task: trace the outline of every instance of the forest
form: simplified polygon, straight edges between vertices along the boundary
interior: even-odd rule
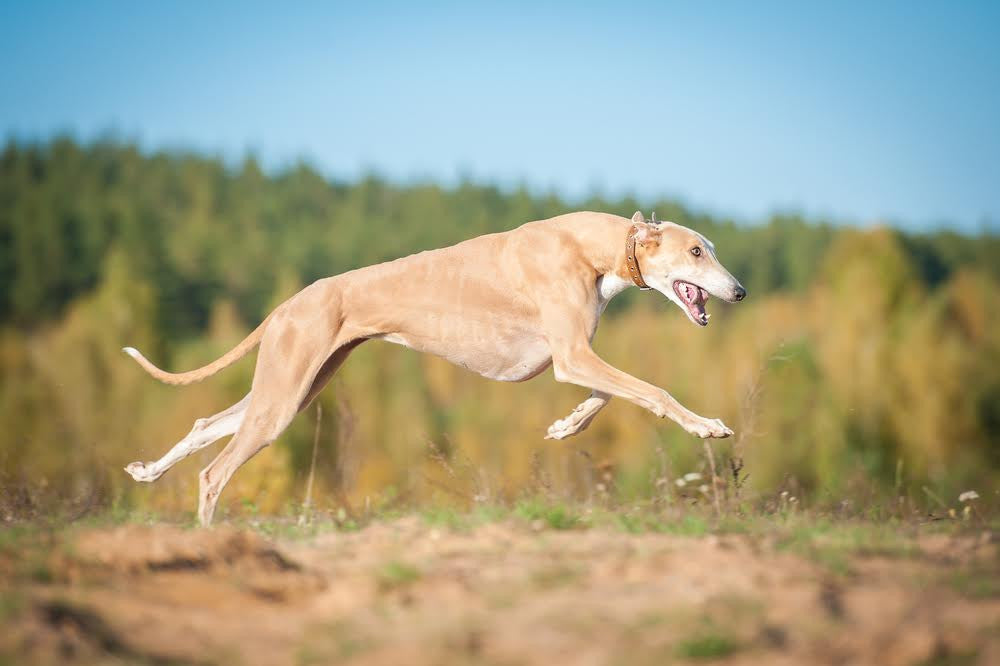
[[[599,328],[594,349],[615,366],[665,388],[697,413],[725,420],[738,434],[713,444],[716,454],[761,502],[786,492],[820,507],[898,497],[924,502],[976,488],[992,504],[1000,460],[1000,240],[994,231],[912,233],[872,221],[856,227],[780,213],[750,225],[694,211],[675,201],[592,196],[572,201],[553,193],[467,182],[445,187],[430,183],[394,183],[373,174],[349,183],[330,179],[305,162],[268,172],[250,155],[238,164],[183,151],[149,152],[116,138],[85,143],[59,137],[42,143],[8,141],[0,157],[0,512],[31,514],[55,503],[86,508],[120,506],[165,512],[194,509],[198,471],[221,445],[191,457],[154,485],[137,485],[121,468],[131,461],[156,459],[187,433],[193,423],[241,399],[251,383],[253,356],[203,383],[186,387],[160,386],[120,351],[132,345],[164,369],[185,370],[203,365],[236,344],[276,305],[315,279],[574,210],[597,210],[629,216],[637,209],[694,228],[714,241],[721,261],[747,286],[751,297],[739,305],[711,302],[712,326],[699,330],[660,295],[630,290],[613,301]],[[571,498],[607,497],[610,503],[642,498],[706,465],[702,441],[624,401],[614,401],[583,435],[560,442],[542,440],[547,427],[585,398],[586,390],[554,382],[551,370],[524,384],[492,383],[443,362],[383,342],[361,346],[316,403],[280,439],[235,477],[219,505],[230,511],[275,511],[301,503],[309,471],[314,465],[316,503],[333,508],[374,502],[461,503],[512,500],[537,487]]]

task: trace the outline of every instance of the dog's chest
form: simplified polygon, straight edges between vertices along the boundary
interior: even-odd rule
[[[551,352],[547,341],[540,336],[522,335],[505,350],[497,350],[492,354],[482,356],[482,366],[475,371],[486,377],[500,381],[517,382],[530,379],[546,369],[551,364]]]
[[[631,284],[629,282],[613,274],[607,274],[599,277],[596,284],[598,302],[597,313],[597,317],[600,317],[610,300],[623,291]]]
[[[383,340],[442,357],[456,365],[490,379],[511,382],[524,381],[542,372],[551,362],[551,353],[545,339],[536,332],[516,327],[505,327],[491,331],[445,339],[395,333],[378,336]]]

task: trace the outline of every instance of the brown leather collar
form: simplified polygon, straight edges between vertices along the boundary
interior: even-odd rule
[[[639,229],[636,225],[632,225],[629,230],[626,239],[626,263],[631,278],[634,284],[642,290],[647,290],[651,289],[644,280],[635,255],[635,247],[636,241],[635,237]]]

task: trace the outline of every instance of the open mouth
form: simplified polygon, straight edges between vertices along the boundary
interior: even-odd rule
[[[709,293],[697,285],[679,280],[673,282],[673,289],[685,307],[692,321],[701,326],[708,326],[710,316],[705,309],[705,305],[709,297]]]

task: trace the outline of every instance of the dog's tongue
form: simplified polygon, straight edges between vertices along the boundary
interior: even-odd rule
[[[705,308],[705,303],[707,302],[709,294],[703,289],[690,283],[682,282],[680,286],[681,295],[692,315],[702,326],[707,325],[708,321],[708,317]]]
[[[709,295],[705,290],[686,282],[682,284],[682,292],[685,300],[692,305],[703,305],[707,300]]]

